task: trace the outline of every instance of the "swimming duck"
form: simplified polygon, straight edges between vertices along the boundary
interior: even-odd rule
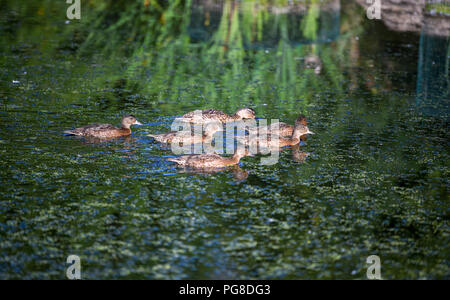
[[[249,131],[252,134],[256,134],[259,132],[260,136],[262,134],[273,134],[278,135],[284,137],[291,137],[294,131],[294,126],[288,124],[283,122],[277,122],[267,126],[250,128]],[[307,126],[307,120],[305,116],[301,114],[297,119],[295,123],[296,124],[301,124],[305,126]],[[306,135],[302,135],[300,140],[305,141],[306,139]],[[278,129],[276,128],[278,125]]]
[[[199,124],[206,123],[212,121],[218,121],[224,123],[242,120],[243,119],[255,119],[255,111],[250,108],[242,108],[237,110],[235,114],[231,115],[226,114],[222,111],[214,109],[198,110],[190,112],[184,115],[180,118],[177,119],[184,122],[190,122],[195,124]]]
[[[269,149],[279,148],[287,146],[291,146],[296,145],[300,143],[300,138],[305,135],[310,134],[315,134],[311,132],[307,126],[302,124],[302,122],[296,122],[292,135],[290,138],[271,133],[267,134],[267,138],[251,134],[251,135],[243,137],[238,137],[237,139],[240,143],[251,146],[251,148],[259,145],[260,148],[271,148]],[[278,140],[278,146],[274,141]]]
[[[176,158],[169,158],[168,161],[175,162],[180,166],[189,167],[196,169],[215,168],[221,168],[233,165],[237,165],[242,157],[248,156],[249,154],[245,147],[238,147],[233,156],[228,158],[229,157],[223,157],[217,154],[197,154],[187,155]]]
[[[130,130],[131,125],[143,125],[137,121],[135,117],[131,115],[128,115],[123,117],[121,122],[122,128],[117,128],[110,124],[95,124],[89,125],[71,130],[64,131],[65,134],[87,137],[106,138],[113,138],[123,136],[127,136],[131,134],[131,128]]]
[[[177,143],[181,142],[184,144],[196,144],[205,142],[210,142],[214,134],[219,131],[222,131],[223,129],[222,125],[217,123],[209,123],[205,128],[205,134],[201,136],[191,135],[191,131],[173,131],[163,134],[150,134],[146,136],[151,137],[157,141],[163,143],[170,143],[174,142]]]

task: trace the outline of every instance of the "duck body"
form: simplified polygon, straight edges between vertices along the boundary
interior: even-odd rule
[[[207,122],[217,121],[223,123],[231,122],[240,120],[245,119],[255,119],[255,113],[253,109],[249,108],[240,108],[234,115],[229,115],[220,110],[212,109],[198,110],[190,112],[184,115],[178,119],[184,122],[188,122],[196,124],[209,123]]]
[[[131,128],[130,130],[131,125],[143,125],[139,122],[138,122],[134,116],[125,116],[122,120],[122,128],[118,128],[110,124],[93,124],[71,130],[63,131],[69,135],[73,135],[85,137],[106,138],[114,138],[118,137],[127,136],[131,134]]]
[[[253,128],[249,130],[249,132],[255,134],[259,133],[260,135],[263,134],[274,134],[285,137],[291,137],[294,129],[294,126],[288,124],[283,122],[278,122],[272,124],[268,126],[264,126],[259,128]]]
[[[90,137],[107,138],[116,137],[127,136],[131,134],[131,129],[116,128],[116,127],[110,124],[93,124],[82,127],[71,130],[64,131],[64,133],[71,135],[81,136],[86,137]]]
[[[182,131],[172,131],[167,133],[161,134],[152,134],[146,135],[153,138],[157,141],[161,143],[169,143],[176,142],[174,143],[193,144],[204,143],[211,142],[214,134],[218,131],[222,131],[223,127],[218,124],[212,124],[212,123],[206,126],[204,135],[192,135],[190,130]]]
[[[195,135],[191,135],[191,132],[175,131],[163,134],[150,134],[146,136],[154,138],[157,141],[161,143],[173,143],[194,144],[198,144],[203,143],[210,142],[212,138],[212,136],[206,135],[200,135],[202,136]]]
[[[261,149],[269,149],[273,150],[274,149],[278,149],[283,147],[296,145],[300,143],[300,138],[289,138],[274,134],[267,134],[267,139],[265,136],[264,138],[258,137],[247,136],[243,138],[238,138],[238,141],[243,144],[247,145],[254,149],[259,146],[260,152],[265,152]]]
[[[259,145],[260,152],[264,152],[260,149],[277,149],[287,146],[292,146],[296,145],[300,143],[302,137],[308,134],[315,134],[310,131],[308,127],[297,121],[293,131],[291,137],[286,137],[271,133],[271,132],[267,134],[264,138],[260,136],[253,134],[243,137],[238,137],[238,141],[243,144],[248,145],[252,148],[256,150]]]
[[[238,164],[241,158],[249,154],[239,150],[231,157],[223,157],[217,154],[195,154],[187,155],[176,158],[169,158],[168,161],[174,162],[178,164],[179,166],[188,167],[196,169],[202,169],[221,168]]]
[[[278,122],[270,125],[257,128],[253,128],[248,131],[252,134],[274,134],[283,137],[290,137],[293,135],[294,131],[295,125],[290,125],[286,123],[282,122]],[[301,124],[305,126],[307,126],[307,120],[305,116],[304,115],[300,115],[297,119],[295,123],[296,124]],[[301,141],[306,141],[306,135],[304,135],[300,137]]]
[[[161,143],[170,143],[174,142],[191,143],[202,143],[205,138],[205,136],[199,136],[191,135],[191,131],[172,131],[167,133],[161,134],[150,134],[146,136],[154,138],[157,141]]]

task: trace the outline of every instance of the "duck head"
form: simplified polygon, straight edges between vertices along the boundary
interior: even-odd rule
[[[296,123],[292,137],[293,138],[299,139],[301,136],[309,134],[313,134],[315,133],[311,132],[307,126],[299,123]]]
[[[132,115],[127,115],[122,118],[122,122],[121,123],[123,128],[128,129],[132,126],[130,125],[143,125]]]
[[[306,118],[302,113],[296,120],[295,124],[298,125],[296,124],[300,124],[306,126],[307,126],[307,120]]]
[[[255,112],[253,109],[249,108],[242,108],[238,110],[237,110],[235,114],[235,118],[236,117],[239,119],[255,119],[256,117]]]

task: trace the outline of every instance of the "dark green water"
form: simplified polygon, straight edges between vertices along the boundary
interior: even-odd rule
[[[135,12],[147,9],[137,0],[132,9],[103,12],[100,7],[83,7],[82,19],[66,24],[65,1],[0,1],[0,69],[0,181],[0,279],[65,279],[67,255],[80,255],[83,279],[147,278],[152,279],[366,279],[366,257],[377,254],[381,259],[381,272],[384,279],[449,278],[449,226],[448,39],[389,31],[382,22],[366,20],[364,11],[358,5],[342,4],[339,11],[328,11],[314,18],[308,30],[303,15],[256,13],[260,21],[252,21],[244,7],[239,14],[230,4],[218,12],[188,2],[184,7],[163,7],[164,17],[154,18],[152,9],[145,18]],[[316,133],[301,150],[311,154],[304,163],[295,161],[291,149],[284,150],[277,165],[263,167],[258,156],[241,159],[240,172],[249,176],[239,181],[231,170],[214,174],[182,173],[166,159],[174,154],[147,138],[145,134],[168,131],[174,118],[197,108],[217,108],[231,113],[244,105],[254,108],[258,117],[293,123],[300,112],[309,117],[310,129]],[[132,137],[99,143],[62,135],[62,131],[95,122],[118,124],[123,114],[133,114],[146,126],[134,127]],[[135,33],[119,26],[114,30],[106,30],[105,13],[110,26],[128,12],[132,17],[128,22],[145,28]],[[321,74],[305,68],[304,58],[314,53],[323,60]],[[222,17],[229,10],[235,13]]]

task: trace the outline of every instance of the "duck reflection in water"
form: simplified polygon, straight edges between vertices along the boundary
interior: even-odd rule
[[[191,168],[187,167],[179,169],[179,173],[196,174],[200,174],[209,175],[227,172],[231,171],[234,179],[236,182],[244,181],[248,178],[249,174],[249,172],[243,169],[238,165],[234,165],[229,167],[215,168],[207,168],[199,169]]]
[[[298,144],[292,147],[292,159],[297,162],[300,163],[305,163],[306,161],[306,160],[310,154],[310,153],[300,150],[300,148],[301,144]]]
[[[121,149],[125,148],[127,149],[132,147],[130,146],[135,143],[137,139],[136,138],[131,136],[113,137],[105,138],[93,137],[89,137],[75,136],[78,140],[84,143],[91,144],[98,144],[117,145],[121,145]]]

